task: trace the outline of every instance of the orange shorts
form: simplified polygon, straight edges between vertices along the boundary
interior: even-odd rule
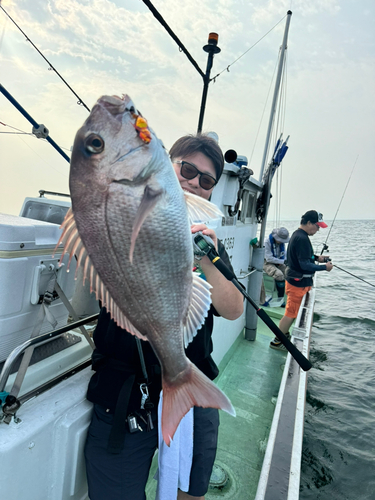
[[[304,295],[311,290],[312,286],[304,287],[296,287],[292,285],[286,281],[286,285],[285,290],[287,297],[287,302],[285,312],[285,316],[292,318],[296,318],[298,314],[298,311]]]

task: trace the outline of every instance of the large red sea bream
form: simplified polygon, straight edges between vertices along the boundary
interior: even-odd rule
[[[164,440],[168,445],[181,419],[193,405],[220,408],[232,414],[234,410],[230,402],[217,386],[213,383],[186,358],[184,350],[202,324],[210,306],[210,284],[193,274],[193,252],[190,224],[191,220],[215,218],[221,215],[217,208],[209,202],[182,190],[169,158],[163,146],[137,110],[129,97],[103,96],[97,102],[83,126],[77,133],[72,154],[70,172],[70,189],[72,206],[63,223],[64,231],[61,240],[65,247],[65,252],[76,255],[80,266],[84,266],[84,275],[90,280],[91,286],[118,325],[140,338],[149,341],[161,364],[163,393],[162,430]]]

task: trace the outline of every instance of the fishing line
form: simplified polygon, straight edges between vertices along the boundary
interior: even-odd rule
[[[353,173],[358,160],[359,155],[358,154],[354,164],[350,175],[345,188],[338,207],[335,216],[331,225],[330,230],[327,236],[325,243],[323,243],[323,248],[321,252],[321,256],[323,254],[324,250],[328,249],[327,242],[334,223],[345,194],[346,191]],[[348,274],[362,281],[371,286],[375,287],[375,285],[365,280],[334,264],[333,263],[333,267],[335,267]]]
[[[22,137],[18,136],[18,137],[33,153],[37,156],[47,165],[52,169],[54,170],[66,179],[67,179],[68,175],[68,173],[67,172],[63,173],[61,172],[53,166],[53,165],[49,163],[32,148]]]
[[[335,267],[343,271],[360,280],[363,281],[368,284],[374,287],[375,287],[375,285],[357,276],[338,266],[334,264],[333,263],[333,267]]]
[[[335,215],[329,231],[325,242],[323,245],[323,247],[322,254],[325,249],[328,249],[327,244],[328,239],[333,226],[335,221],[342,202],[346,191],[353,173],[359,156],[358,154],[348,180],[341,199],[339,204]]]
[[[77,98],[78,100],[77,104],[82,105],[86,108],[89,113],[91,111],[90,110],[80,97],[78,95],[54,67],[48,60],[31,40],[20,27],[5,10],[1,5],[1,1],[0,3],[0,7],[8,17],[19,30],[25,37],[27,41],[31,43],[31,44],[43,58],[48,64],[50,68],[48,69],[52,69],[65,84]]]
[[[6,19],[4,24],[0,40],[0,51],[1,51],[3,43],[3,41],[5,33],[7,21],[7,19]],[[1,0],[0,1],[0,7],[1,5]]]
[[[18,132],[4,132],[0,131],[0,134],[8,134],[21,135],[25,135],[32,136],[33,138],[47,142],[45,139],[40,139],[35,136],[35,134],[26,132],[19,129],[8,124],[4,123],[0,121],[0,125],[1,125],[5,126],[17,131]],[[61,149],[65,149],[66,151],[71,152],[71,150],[70,149],[65,147],[61,147]]]

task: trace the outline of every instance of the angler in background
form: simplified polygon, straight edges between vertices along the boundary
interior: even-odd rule
[[[285,279],[286,267],[285,263],[286,259],[286,243],[288,243],[290,238],[288,230],[284,227],[272,229],[272,232],[265,241],[265,260],[263,268],[264,272],[275,280],[278,296],[280,298],[284,297],[285,291]]]
[[[93,354],[93,367],[96,371],[89,383],[87,399],[95,404],[85,449],[86,465],[90,500],[146,500],[145,489],[153,456],[158,446],[158,408],[161,385],[161,373],[160,364],[149,342],[139,341],[141,348],[137,346],[136,338],[114,322],[105,308],[102,308],[94,336],[96,348]],[[243,313],[243,297],[233,284],[226,279],[205,255],[199,262],[199,269],[212,286],[211,292],[212,304],[204,323],[186,350],[186,356],[212,381],[218,374],[218,369],[211,356],[213,348],[212,337],[214,315],[234,320]],[[171,147],[170,156],[178,179],[183,190],[208,200],[223,171],[224,157],[216,141],[204,135],[182,137]],[[192,466],[188,472],[186,493],[171,486],[173,498],[188,500],[192,498],[203,500],[207,491],[216,453],[219,422],[218,409],[194,407],[194,436]],[[204,224],[194,224],[191,228],[192,233],[201,231],[212,239],[220,256],[228,267],[232,269],[228,255],[212,229],[207,228]],[[165,483],[174,484],[169,472],[158,471],[165,476]],[[162,500],[165,496],[161,492],[158,498]],[[158,261],[149,264],[157,267]],[[143,307],[147,312],[147,302]],[[110,448],[117,448],[115,453]]]
[[[331,271],[333,266],[328,256],[315,256],[313,250],[309,237],[317,233],[320,228],[328,228],[327,224],[323,220],[323,215],[314,210],[309,210],[302,216],[299,228],[293,234],[288,245],[288,250],[286,276],[286,285],[287,303],[285,313],[279,324],[280,330],[290,338],[289,330],[298,313],[299,308],[303,297],[307,292],[311,290],[313,283],[313,277],[316,271]],[[283,345],[276,336],[270,343],[270,347],[274,349],[285,350]],[[322,265],[316,265],[315,261],[321,263],[326,262]]]

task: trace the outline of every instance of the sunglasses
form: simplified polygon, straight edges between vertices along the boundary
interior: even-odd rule
[[[209,190],[213,188],[218,182],[215,178],[208,174],[200,172],[196,166],[186,161],[174,161],[173,163],[179,164],[181,169],[180,172],[183,177],[189,180],[194,179],[199,174],[199,184],[201,188],[205,190]]]

